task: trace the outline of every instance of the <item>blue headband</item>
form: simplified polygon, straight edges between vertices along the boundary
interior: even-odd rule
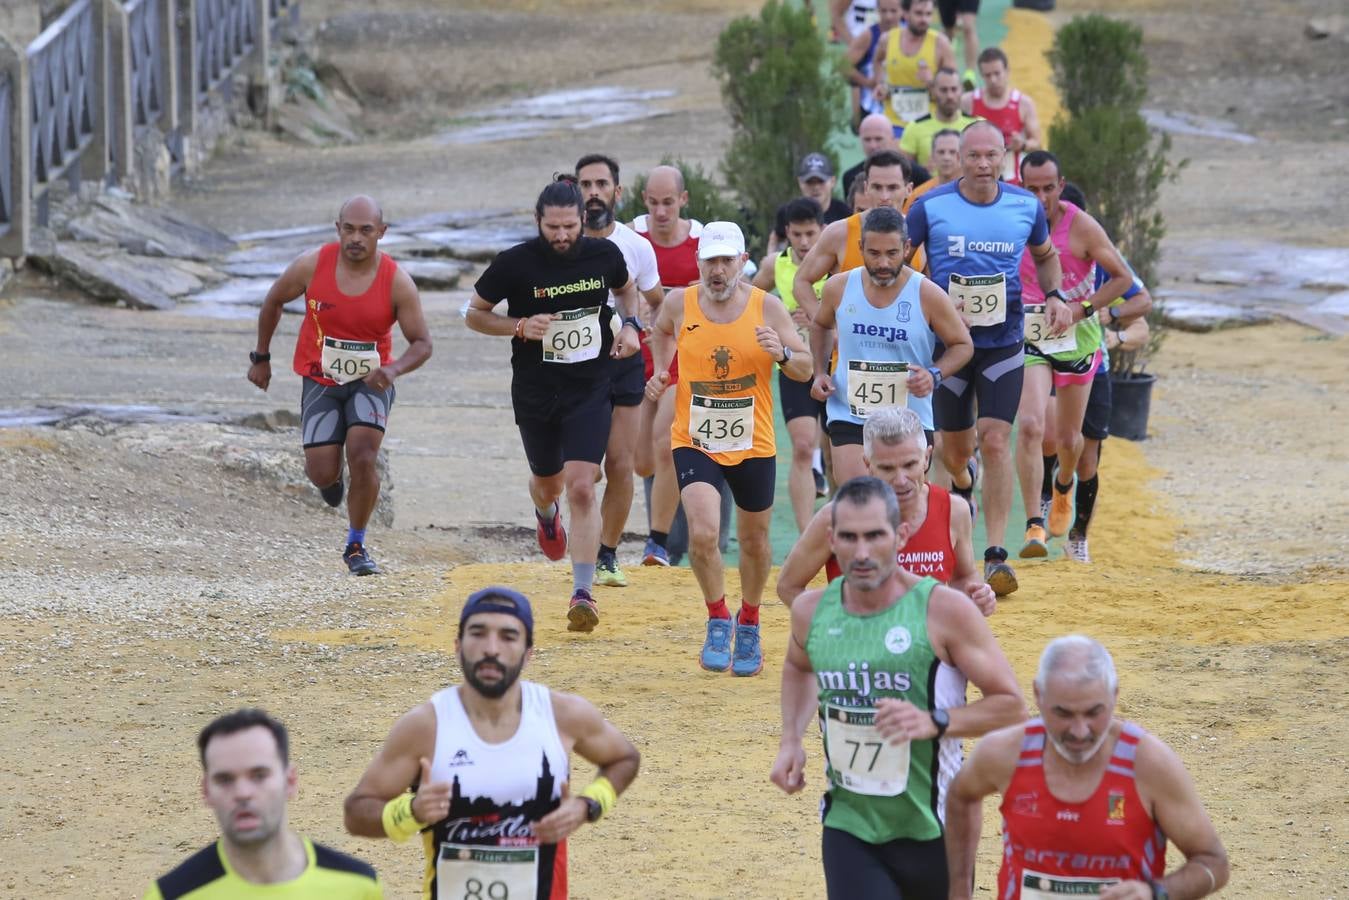
[[[469,596],[461,612],[460,623],[461,630],[469,617],[479,613],[500,613],[514,616],[522,622],[526,630],[527,642],[532,645],[534,623],[530,602],[524,595],[512,589],[500,586],[490,586],[474,593]]]

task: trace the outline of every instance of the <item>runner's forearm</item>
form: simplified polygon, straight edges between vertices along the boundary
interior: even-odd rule
[[[1172,900],[1195,900],[1213,893],[1226,884],[1229,875],[1227,856],[1210,853],[1197,853],[1189,858],[1183,866],[1161,879],[1161,883]]]
[[[406,351],[389,365],[397,375],[401,376],[415,370],[423,365],[431,357],[432,345],[429,338],[418,338],[410,343]]]
[[[800,743],[810,720],[816,709],[815,682],[811,672],[801,669],[789,659],[783,663],[780,704],[782,717],[781,745],[794,746]],[[789,635],[789,641],[796,641],[795,635]]]
[[[991,731],[1024,721],[1026,717],[1025,704],[1019,696],[1008,694],[990,694],[971,704],[948,709],[950,724],[946,732],[947,737],[979,737]]]
[[[508,316],[499,315],[493,311],[470,307],[465,316],[465,322],[469,328],[480,333],[495,336],[514,336],[519,319]]]
[[[978,799],[967,800],[953,792],[948,795],[945,812],[945,848],[948,868],[949,900],[967,900],[972,897],[975,863],[981,827],[982,801]]]
[[[812,321],[810,328],[810,340],[811,360],[815,377],[825,375],[832,348],[834,333],[833,328],[826,328]]]

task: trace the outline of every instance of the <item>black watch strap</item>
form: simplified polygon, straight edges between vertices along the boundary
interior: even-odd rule
[[[581,796],[587,805],[587,814],[586,816],[587,822],[593,823],[599,820],[602,814],[602,806],[598,800],[587,796]]]
[[[271,358],[270,352],[266,353],[259,353],[255,351],[250,351],[249,355],[250,363],[255,364],[266,362],[270,362]]]

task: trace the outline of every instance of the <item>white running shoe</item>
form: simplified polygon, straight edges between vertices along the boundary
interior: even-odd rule
[[[1066,557],[1076,562],[1085,563],[1091,562],[1088,550],[1088,539],[1075,531],[1071,531],[1065,543],[1065,553]]]

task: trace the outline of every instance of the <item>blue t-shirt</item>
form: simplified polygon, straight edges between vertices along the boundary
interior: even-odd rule
[[[997,199],[987,204],[973,203],[957,190],[963,178],[933,189],[919,197],[906,216],[909,239],[914,245],[925,244],[932,280],[949,293],[951,276],[987,276],[1001,274],[1005,277],[1006,320],[998,325],[970,327],[975,348],[986,349],[1010,346],[1022,343],[1024,316],[1021,302],[1020,259],[1027,245],[1040,245],[1049,240],[1049,230],[1043,206],[1028,190],[999,182]]]

